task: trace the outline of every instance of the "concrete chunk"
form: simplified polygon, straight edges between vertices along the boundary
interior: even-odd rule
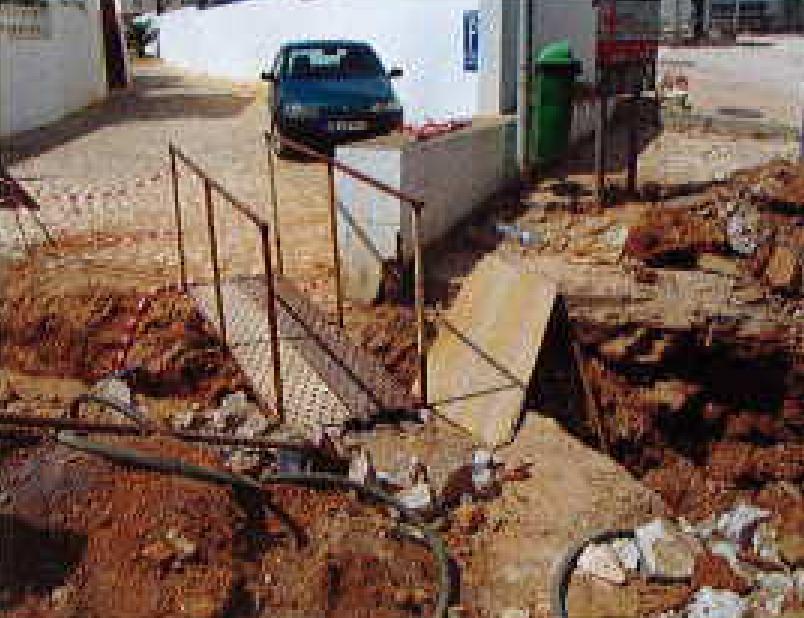
[[[557,296],[556,284],[537,274],[522,272],[498,259],[488,257],[479,263],[464,285],[453,306],[439,326],[439,332],[430,352],[428,362],[429,398],[439,413],[473,433],[483,444],[494,447],[511,441],[523,407],[526,390],[535,368],[542,342]]]

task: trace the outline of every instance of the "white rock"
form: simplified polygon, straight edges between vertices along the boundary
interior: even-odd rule
[[[691,577],[694,569],[696,555],[701,549],[694,537],[685,534],[672,522],[662,519],[657,519],[635,530],[636,541],[644,561],[644,565],[649,576],[677,580],[687,579]]]
[[[752,596],[757,607],[774,616],[780,615],[784,606],[786,597],[790,592],[796,589],[796,581],[794,577],[783,573],[761,573],[757,575],[755,582],[758,589]]]
[[[364,484],[375,484],[377,479],[376,471],[374,468],[370,453],[365,449],[360,448],[351,460],[348,473],[349,479],[357,483]]]
[[[175,429],[180,431],[190,429],[195,423],[196,419],[195,412],[191,409],[187,409],[174,414],[172,418],[172,424]]]
[[[744,547],[750,546],[754,532],[759,523],[770,519],[771,515],[770,511],[744,504],[740,504],[731,510],[721,515],[718,521],[718,530],[727,538]]]
[[[795,585],[798,597],[800,602],[804,603],[804,569],[797,571],[793,573],[792,578]]]
[[[270,424],[263,414],[259,413],[250,413],[243,424],[237,428],[236,433],[238,435],[247,438],[254,438],[265,434],[270,428]]]
[[[588,545],[579,557],[577,563],[577,568],[578,572],[587,574],[607,582],[619,585],[625,584],[627,577],[624,569],[619,559],[617,554],[611,546],[604,544],[594,545]]]
[[[747,601],[733,591],[716,590],[709,587],[704,587],[697,591],[692,601],[686,608],[688,618],[743,618],[747,614],[749,606]]]
[[[404,490],[398,493],[396,497],[402,505],[404,505],[407,509],[415,511],[420,510],[426,510],[432,506],[433,499],[431,487],[427,482],[421,482],[408,489]]]
[[[634,572],[638,571],[641,556],[639,548],[634,540],[626,538],[616,539],[610,543],[611,547],[616,554],[621,564],[626,571]]]
[[[131,405],[132,401],[132,396],[131,391],[126,383],[121,380],[112,378],[99,381],[94,387],[93,391],[98,396],[118,401],[127,405]]]
[[[737,569],[739,565],[739,558],[738,560],[739,549],[734,541],[726,540],[719,540],[715,541],[712,541],[708,544],[708,548],[711,553],[725,559],[733,569]]]

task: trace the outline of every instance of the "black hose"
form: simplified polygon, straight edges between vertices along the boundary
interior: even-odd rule
[[[439,573],[439,587],[435,608],[430,618],[446,618],[452,585],[449,556],[444,542],[439,535],[429,528],[421,517],[409,510],[393,496],[376,487],[359,483],[344,476],[320,472],[314,473],[284,473],[264,476],[262,484],[248,477],[200,466],[179,460],[159,457],[134,450],[86,440],[70,432],[60,432],[57,437],[58,442],[72,448],[103,457],[117,463],[169,474],[175,474],[200,481],[254,491],[262,495],[264,491],[264,485],[300,485],[312,487],[329,486],[333,485],[356,491],[362,497],[377,501],[395,509],[407,523],[413,524],[416,538],[424,542],[433,554]]]
[[[577,565],[577,561],[587,546],[594,543],[603,543],[622,538],[634,539],[635,535],[633,530],[618,530],[599,530],[586,535],[578,541],[569,546],[560,562],[556,566],[551,584],[551,611],[554,618],[569,618],[567,606],[567,595],[572,574]]]

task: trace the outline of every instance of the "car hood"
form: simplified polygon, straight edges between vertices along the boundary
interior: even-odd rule
[[[387,101],[395,98],[394,90],[389,80],[382,78],[361,78],[357,79],[285,80],[280,84],[279,93],[279,99],[282,104],[295,103],[320,107],[330,107],[367,108],[379,101]]]

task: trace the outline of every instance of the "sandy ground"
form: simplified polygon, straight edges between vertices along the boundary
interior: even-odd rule
[[[741,40],[745,44],[734,46],[691,48],[665,48],[660,51],[660,73],[677,72],[687,76],[689,83],[690,99],[695,110],[714,114],[723,108],[740,108],[758,113],[758,118],[800,128],[804,93],[804,38],[797,36],[768,36]]]

